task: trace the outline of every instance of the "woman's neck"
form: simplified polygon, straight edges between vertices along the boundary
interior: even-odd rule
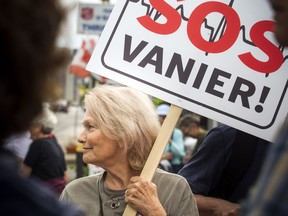
[[[117,172],[106,171],[106,174],[104,178],[105,185],[110,189],[115,190],[122,190],[127,189],[128,184],[130,183],[130,179],[131,177],[136,175],[140,175],[140,172],[132,172],[131,170],[127,170],[127,169],[125,170],[117,170]]]

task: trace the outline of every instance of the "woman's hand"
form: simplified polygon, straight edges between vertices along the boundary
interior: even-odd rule
[[[159,200],[157,192],[157,188],[155,184],[144,179],[138,176],[135,176],[130,179],[130,184],[129,184],[125,193],[125,201],[133,208],[139,213],[144,216],[165,216],[167,215]]]

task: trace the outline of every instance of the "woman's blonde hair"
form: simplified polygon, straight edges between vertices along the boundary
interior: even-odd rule
[[[149,155],[151,149],[158,134],[160,127],[158,117],[156,114],[154,105],[148,95],[129,87],[102,85],[94,88],[84,97],[85,108],[90,112],[97,122],[97,126],[106,137],[117,142],[121,148],[126,149],[129,162],[132,169],[137,171],[142,169]]]

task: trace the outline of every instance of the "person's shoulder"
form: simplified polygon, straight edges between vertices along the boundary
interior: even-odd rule
[[[155,172],[155,176],[174,176],[178,177],[178,175],[170,172],[168,172],[162,169],[157,168]]]
[[[235,128],[222,124],[219,125],[211,129],[208,133],[200,146],[198,151],[200,152],[200,149],[205,149],[205,154],[207,154],[207,151],[212,152],[214,152],[220,149],[228,148],[226,147],[232,145],[235,139],[236,131],[237,131]]]
[[[79,178],[77,178],[68,183],[65,188],[67,190],[72,190],[76,188],[79,189],[79,188],[84,186],[87,187],[92,184],[93,185],[100,179],[103,174],[103,172],[102,172],[100,173],[99,173],[92,175]]]
[[[227,125],[223,124],[219,124],[219,125],[211,129],[210,131],[218,131],[223,133],[232,131],[236,131],[236,129]]]
[[[79,178],[78,178],[68,183],[62,192],[59,199],[62,201],[70,203],[77,203],[82,202],[86,199],[89,198],[97,199],[98,189],[99,182],[103,173],[93,175]]]
[[[165,171],[157,168],[154,176],[152,180],[152,182],[156,185],[159,190],[163,192],[169,188],[170,191],[165,192],[166,194],[169,193],[173,193],[177,192],[185,194],[190,193],[190,187],[186,179],[182,176],[181,175],[168,172]]]
[[[186,180],[183,176],[169,172],[166,171],[161,169],[157,168],[153,179],[156,181],[160,181],[165,179],[166,182],[167,178],[169,180],[172,182],[178,181],[182,182],[180,181],[186,182]]]
[[[178,128],[174,128],[173,133],[173,135],[179,136],[183,135],[182,131]]]
[[[213,128],[208,132],[207,136],[224,136],[222,137],[229,136],[235,136],[237,130],[234,128],[227,125],[221,124]]]
[[[39,138],[41,139],[36,139],[32,141],[31,146],[39,145],[44,144],[46,144],[48,139],[46,138]]]
[[[36,139],[31,142],[29,149],[29,151],[36,152],[40,151],[48,153],[45,151],[50,148],[49,141],[45,138],[39,138],[41,139]]]

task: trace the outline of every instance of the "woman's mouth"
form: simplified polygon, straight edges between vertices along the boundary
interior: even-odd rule
[[[82,153],[86,152],[93,149],[92,147],[83,147]]]

